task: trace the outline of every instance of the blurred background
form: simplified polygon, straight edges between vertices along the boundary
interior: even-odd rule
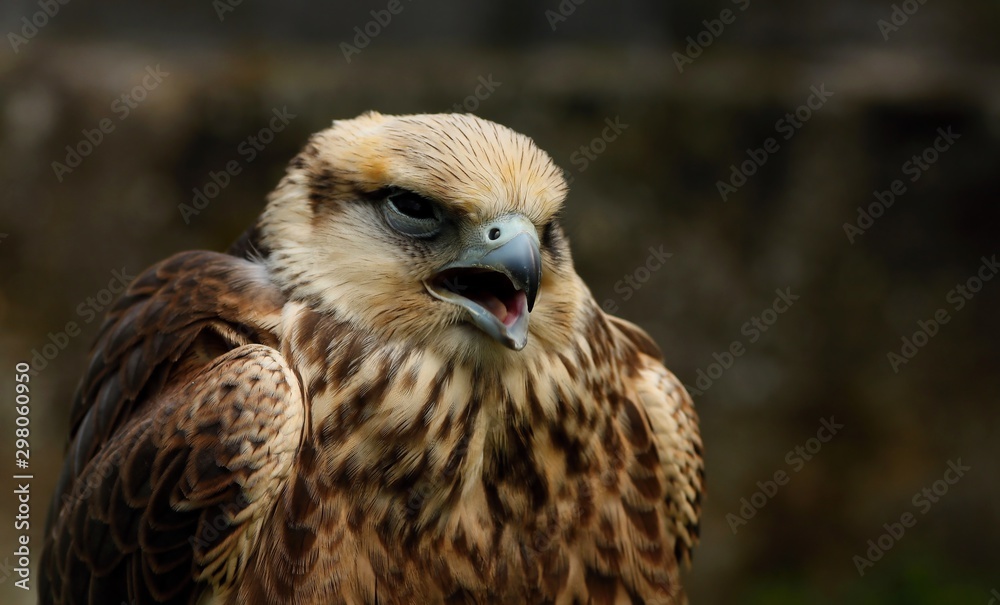
[[[36,373],[31,382],[31,560],[37,564],[48,498],[62,459],[70,398],[103,313],[121,282],[175,251],[224,248],[248,226],[308,134],[370,109],[391,113],[468,111],[530,135],[573,178],[565,220],[578,269],[604,307],[645,327],[662,346],[669,367],[691,388],[701,418],[709,489],[695,564],[685,580],[693,603],[985,603],[1000,596],[1000,502],[997,377],[1000,282],[996,275],[1000,131],[1000,4],[927,0],[835,3],[732,1],[493,0],[460,7],[436,0],[372,0],[339,7],[297,1],[261,6],[234,0],[175,1],[169,8],[140,3],[6,0],[0,8],[0,371],[3,485],[0,506],[0,602],[30,603],[36,595],[16,588],[14,465],[14,378],[16,361],[31,361]]]

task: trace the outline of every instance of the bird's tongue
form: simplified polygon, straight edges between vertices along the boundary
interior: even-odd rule
[[[501,300],[492,294],[487,293],[481,298],[483,299],[476,301],[479,303],[502,322],[504,322],[508,314],[507,308]]]
[[[522,291],[517,291],[507,300],[503,300],[491,292],[484,290],[468,294],[468,297],[483,307],[492,314],[502,323],[508,327],[514,323],[526,307],[526,294]]]

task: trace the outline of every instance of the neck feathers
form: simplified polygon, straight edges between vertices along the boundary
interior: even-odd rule
[[[388,498],[403,506],[401,512],[427,524],[472,490],[484,486],[497,511],[509,515],[540,506],[576,474],[584,471],[610,422],[615,400],[622,398],[616,360],[636,353],[616,336],[607,320],[594,305],[579,336],[565,350],[543,354],[539,348],[525,350],[513,363],[497,364],[444,357],[402,341],[386,342],[348,322],[302,308],[287,341],[290,356],[297,361],[308,397],[312,422],[308,439],[315,445],[323,475],[331,484],[355,490],[361,485],[371,490],[370,499]]]

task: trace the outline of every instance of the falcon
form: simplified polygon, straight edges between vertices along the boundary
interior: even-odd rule
[[[641,329],[602,311],[575,270],[559,214],[568,188],[561,171],[527,136],[467,114],[386,116],[372,111],[316,134],[293,160],[255,224],[226,252],[184,251],[149,268],[133,281],[105,318],[72,405],[70,443],[49,516],[40,571],[40,602],[46,605],[269,605],[464,603],[661,604],[686,602],[678,575],[697,540],[703,481],[702,449],[695,410],[681,383],[663,366],[659,349]]]

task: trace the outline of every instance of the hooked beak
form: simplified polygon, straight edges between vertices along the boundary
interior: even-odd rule
[[[495,220],[477,230],[465,252],[458,260],[443,267],[424,285],[435,298],[464,307],[474,325],[499,342],[516,351],[523,349],[527,342],[529,317],[537,296],[541,278],[540,249],[536,229],[524,216],[514,215]]]

